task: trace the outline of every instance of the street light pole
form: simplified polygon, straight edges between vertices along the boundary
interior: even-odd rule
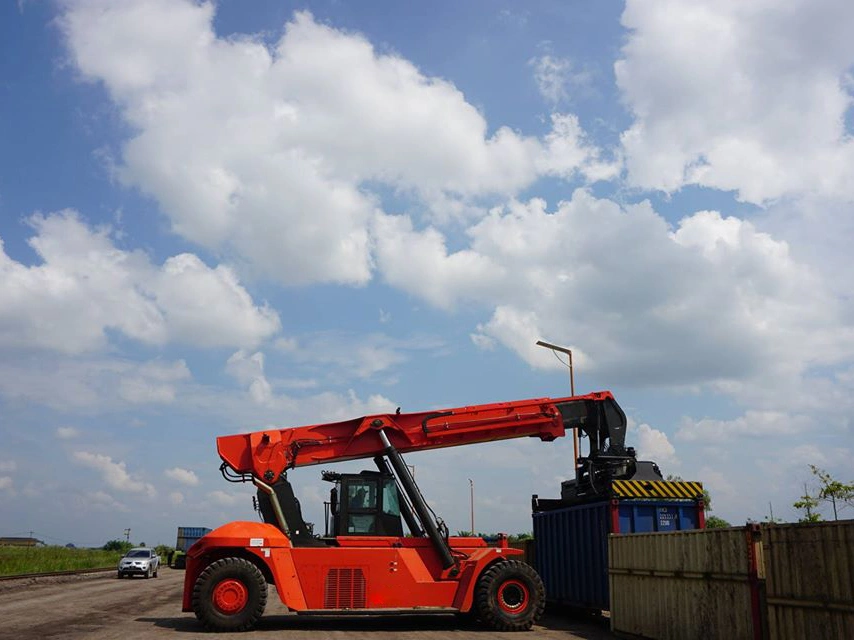
[[[570,380],[570,387],[571,395],[575,397],[574,382],[574,377],[572,353],[571,349],[556,345],[541,340],[537,340],[536,345],[566,354],[568,357],[568,364]],[[579,444],[578,429],[572,429],[573,435],[574,467],[576,470],[578,466],[579,448]]]

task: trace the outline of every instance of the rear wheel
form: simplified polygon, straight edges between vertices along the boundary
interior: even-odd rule
[[[195,582],[192,601],[193,609],[197,618],[209,629],[217,631],[242,631],[251,629],[263,614],[267,598],[267,583],[261,571],[251,562],[242,558],[230,557],[213,562],[204,569]]]
[[[530,629],[542,614],[545,602],[545,590],[539,575],[527,564],[513,559],[490,566],[480,577],[476,586],[474,604],[477,613],[482,622],[496,631],[522,631]]]

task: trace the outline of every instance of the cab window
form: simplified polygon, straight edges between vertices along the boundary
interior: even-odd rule
[[[396,484],[394,479],[386,479],[383,484],[382,503],[382,511],[387,515],[400,517],[400,513],[399,498]]]

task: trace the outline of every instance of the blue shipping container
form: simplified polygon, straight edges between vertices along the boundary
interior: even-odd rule
[[[197,541],[206,534],[211,532],[212,529],[204,527],[179,527],[176,545],[176,550],[185,552]]]
[[[535,558],[536,569],[544,581],[547,601],[585,608],[607,610],[610,606],[608,572],[608,534],[613,533],[641,533],[674,531],[703,528],[704,524],[702,507],[695,501],[663,500],[614,499],[592,503],[581,504],[533,514],[533,526],[536,549]]]
[[[178,527],[178,536],[190,538],[191,537],[199,538],[213,531],[209,528],[203,527]]]

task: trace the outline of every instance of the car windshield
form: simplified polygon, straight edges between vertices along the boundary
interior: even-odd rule
[[[150,550],[133,550],[128,553],[126,557],[133,558],[150,558]]]

